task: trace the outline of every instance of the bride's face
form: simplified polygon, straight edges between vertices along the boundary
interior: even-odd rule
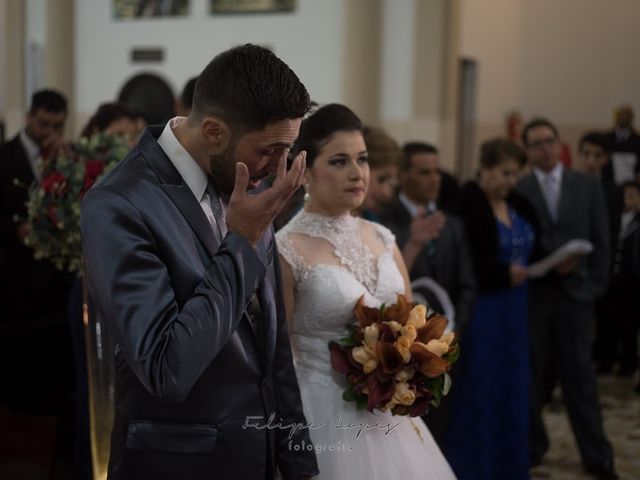
[[[359,207],[364,200],[369,183],[369,167],[366,147],[361,133],[357,131],[343,131],[334,133],[320,150],[313,164],[305,173],[305,183],[311,199],[305,208],[309,211],[331,216],[343,215]]]

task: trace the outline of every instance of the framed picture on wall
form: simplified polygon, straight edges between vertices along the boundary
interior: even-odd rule
[[[296,0],[210,0],[210,14],[217,14],[255,13],[267,13],[290,12],[294,11]]]
[[[189,13],[189,8],[190,0],[112,0],[113,19],[124,20],[146,18],[184,16]]]

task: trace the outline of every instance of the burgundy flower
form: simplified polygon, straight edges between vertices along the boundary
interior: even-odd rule
[[[380,409],[384,407],[391,399],[395,391],[395,381],[391,378],[385,380],[381,380],[380,376],[374,373],[367,378],[367,385],[369,392],[367,407],[370,412],[377,408]]]
[[[416,399],[412,405],[408,407],[408,413],[411,417],[424,416],[427,412],[429,408],[429,403],[431,400],[431,394],[425,394],[416,398]]]
[[[347,350],[336,342],[330,342],[329,345],[331,366],[340,373],[345,374],[360,373],[358,369],[354,365],[350,358],[351,356]]]
[[[103,161],[99,160],[92,159],[85,162],[85,174],[83,186],[83,190],[85,192],[91,188],[95,182],[97,178],[104,170],[105,165]]]
[[[47,217],[51,223],[53,225],[57,227],[59,220],[56,211],[55,207],[53,205],[49,205],[47,208]]]
[[[388,375],[392,375],[399,371],[404,366],[403,358],[394,345],[383,341],[378,341],[376,347],[376,354],[382,366],[382,371]]]
[[[66,191],[67,183],[67,178],[61,172],[55,171],[50,174],[42,179],[41,186],[44,191],[49,194],[56,195],[62,195]]]

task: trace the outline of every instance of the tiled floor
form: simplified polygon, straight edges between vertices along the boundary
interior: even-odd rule
[[[637,382],[637,376],[633,378],[619,378],[613,374],[599,377],[599,390],[606,432],[614,447],[616,468],[622,480],[640,480],[640,394],[634,392],[633,387]],[[531,480],[547,479],[558,480],[587,480],[592,478],[582,472],[581,462],[564,407],[560,399],[560,393],[556,390],[556,399],[545,411],[545,422],[550,436],[551,446],[541,465],[531,471]]]

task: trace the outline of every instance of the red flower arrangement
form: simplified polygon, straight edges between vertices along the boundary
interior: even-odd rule
[[[78,143],[60,150],[43,160],[41,168],[41,182],[36,182],[29,188],[28,215],[29,233],[25,242],[34,249],[34,254],[37,259],[49,259],[57,268],[71,272],[81,272],[82,263],[81,259],[80,214],[80,203],[85,194],[101,176],[114,167],[116,163],[126,155],[129,149],[126,137],[96,134],[81,139]]]
[[[451,382],[448,372],[459,355],[459,346],[453,333],[445,333],[448,322],[444,316],[435,313],[428,315],[425,306],[411,303],[402,295],[398,295],[397,303],[377,309],[364,306],[363,297],[359,299],[354,311],[358,324],[351,328],[349,336],[338,342],[329,342],[332,367],[347,378],[348,386],[343,394],[344,401],[356,401],[358,409],[390,411],[395,415],[421,416],[426,414],[430,406],[437,407],[450,388]]]

